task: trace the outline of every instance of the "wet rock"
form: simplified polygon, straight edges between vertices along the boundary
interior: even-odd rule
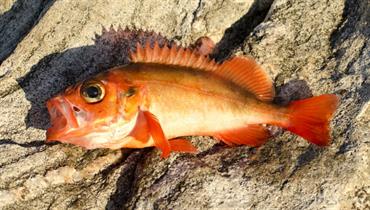
[[[369,23],[370,17],[369,2],[365,0],[309,1],[300,0],[250,1],[153,1],[149,0],[137,1],[18,1],[0,2],[0,34],[0,50],[3,54],[0,70],[0,208],[6,209],[230,209],[369,209],[370,182],[369,149],[369,134],[370,112],[369,106],[370,32]],[[304,80],[310,88],[313,95],[335,93],[341,96],[341,103],[332,123],[333,142],[328,148],[318,148],[287,132],[272,139],[265,145],[257,149],[245,147],[229,148],[207,137],[194,137],[190,140],[201,149],[198,155],[176,154],[165,160],[161,159],[158,151],[150,149],[113,151],[100,149],[89,151],[70,145],[60,144],[44,145],[45,130],[49,125],[44,101],[67,86],[112,66],[127,62],[125,51],[105,43],[103,36],[94,41],[95,33],[100,34],[102,25],[109,29],[112,24],[116,30],[119,25],[154,30],[181,44],[191,44],[200,36],[210,36],[217,44],[213,57],[222,60],[233,52],[252,55],[265,67],[278,86],[294,84],[282,90],[280,95],[285,101],[308,96],[309,91],[298,91],[294,81]],[[12,13],[14,18],[9,23],[6,10]],[[31,7],[15,7],[33,3]],[[121,49],[131,48],[123,44]]]

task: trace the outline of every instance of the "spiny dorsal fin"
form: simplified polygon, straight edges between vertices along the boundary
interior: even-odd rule
[[[137,47],[136,52],[131,52],[131,61],[135,63],[152,63],[169,65],[173,65],[191,68],[197,70],[209,71],[238,85],[255,95],[259,99],[263,101],[271,101],[273,98],[275,93],[272,81],[264,71],[252,58],[244,57],[233,57],[220,64],[206,56],[200,54],[195,51],[188,48],[184,48],[173,44],[170,47],[166,45],[161,48],[157,42],[155,42],[153,48],[148,41],[144,46],[137,42]]]

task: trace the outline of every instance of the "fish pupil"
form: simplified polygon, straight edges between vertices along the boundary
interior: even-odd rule
[[[100,96],[101,92],[99,88],[95,86],[89,86],[89,87],[85,89],[85,91],[86,95],[90,98],[96,98]]]

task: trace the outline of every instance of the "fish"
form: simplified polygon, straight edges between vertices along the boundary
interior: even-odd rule
[[[206,40],[206,45],[197,49],[171,44],[161,44],[155,42],[136,43],[136,49],[130,52],[131,63],[115,67],[69,87],[64,91],[48,100],[46,104],[50,116],[51,126],[47,129],[46,142],[57,141],[77,145],[87,149],[104,148],[114,149],[155,147],[161,151],[161,157],[166,158],[173,152],[197,153],[197,149],[185,136],[211,136],[229,146],[237,146],[246,145],[254,148],[263,145],[270,136],[267,125],[278,126],[295,134],[318,146],[326,146],[330,144],[330,122],[339,104],[339,97],[334,94],[325,94],[291,102],[284,107],[273,103],[275,93],[273,81],[263,69],[253,58],[246,56],[233,56],[222,62],[217,62],[208,55],[213,44]]]

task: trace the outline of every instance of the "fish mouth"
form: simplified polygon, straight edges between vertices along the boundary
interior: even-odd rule
[[[63,139],[63,137],[72,130],[77,127],[78,127],[78,125],[77,121],[70,104],[68,102],[63,96],[57,96],[47,101],[46,105],[50,116],[51,125],[52,126],[47,129],[46,137],[47,135],[46,140],[47,142],[64,140]]]

